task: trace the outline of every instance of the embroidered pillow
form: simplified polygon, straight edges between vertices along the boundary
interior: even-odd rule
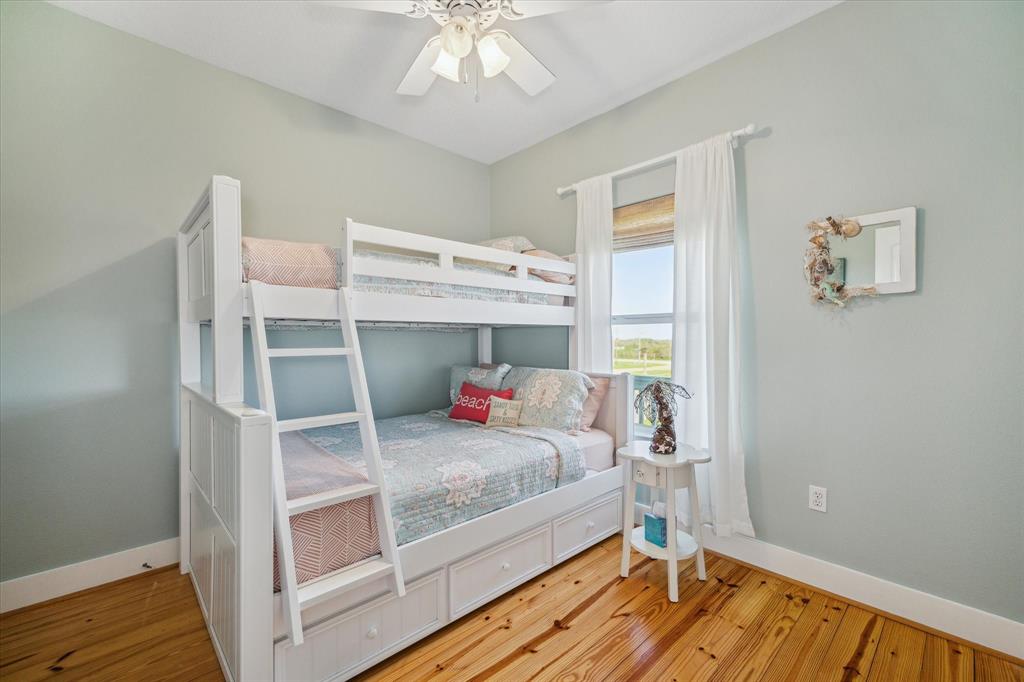
[[[541,270],[530,268],[529,272],[543,280],[548,282],[560,284],[572,284],[574,280],[573,276],[565,273]],[[535,249],[522,252],[526,255],[554,260],[565,261],[565,259],[555,254],[548,251]]]
[[[478,245],[505,251],[516,253],[534,249],[534,245],[527,239],[521,236],[509,236],[478,242]],[[461,263],[498,270],[502,272],[511,272],[514,266],[487,261],[471,259],[456,259]]]
[[[514,399],[524,401],[519,420],[519,426],[540,426],[571,433],[579,432],[584,403],[594,384],[587,375],[573,370],[563,370],[516,367],[509,371],[501,385],[505,388],[514,388]]]
[[[495,395],[490,398],[490,409],[489,414],[485,423],[485,427],[515,427],[519,425],[519,418],[522,407],[522,401],[505,399]],[[510,392],[513,389],[505,389]]]
[[[583,406],[583,412],[581,418],[581,431],[590,431],[609,388],[610,383],[610,379],[606,377],[591,378],[594,384],[594,388],[590,390]]]
[[[269,284],[329,289],[337,289],[337,262],[334,251],[328,245],[246,237],[241,238],[242,251],[243,281],[259,281]]]
[[[488,240],[482,242],[478,242],[479,245],[513,252],[520,253],[531,250],[536,248],[529,239],[524,236],[514,235],[513,236],[501,237]]]
[[[461,385],[460,391],[449,414],[449,418],[475,421],[481,423],[487,423],[489,416],[492,397],[496,396],[508,400],[513,396],[513,389],[498,390],[484,389],[467,382]]]
[[[460,366],[453,366],[451,370],[450,383],[450,401],[453,405],[463,383],[467,382],[482,388],[497,390],[502,388],[502,382],[507,373],[511,370],[511,366],[503,363],[491,369],[486,369],[478,367]]]

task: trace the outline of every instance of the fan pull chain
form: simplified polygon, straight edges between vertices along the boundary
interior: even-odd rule
[[[479,63],[474,62],[475,87],[474,98],[474,103],[479,103],[480,99],[479,83],[479,79],[481,67]]]

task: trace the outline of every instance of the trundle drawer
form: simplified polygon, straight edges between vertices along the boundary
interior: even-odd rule
[[[286,640],[275,646],[275,680],[283,680],[308,682],[339,678],[344,679],[411,642],[438,628],[445,622],[444,572],[440,571],[408,586],[406,596],[401,598],[389,595],[341,614],[318,625],[306,629],[304,643],[296,648]]]
[[[555,562],[558,562],[592,544],[599,538],[619,529],[622,510],[621,492],[615,494],[555,521],[553,525]]]
[[[452,620],[458,617],[507,589],[534,576],[551,566],[551,533],[549,524],[539,528],[481,554],[449,566],[449,582]]]

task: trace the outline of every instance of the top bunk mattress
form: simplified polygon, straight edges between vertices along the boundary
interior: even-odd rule
[[[333,289],[342,286],[342,250],[313,244],[264,239],[242,238],[242,259],[243,281],[257,280],[269,284],[300,287]],[[468,300],[562,306],[565,302],[565,296],[511,290],[357,274],[353,278],[353,290],[363,292],[461,299]],[[429,270],[439,268],[438,260],[427,257],[365,249],[355,249],[354,255],[370,259],[418,266],[425,269],[425,275],[429,276]],[[514,278],[516,274],[476,264],[456,261],[453,268],[462,271],[482,273],[491,276]],[[529,278],[535,281],[543,281],[532,273]]]

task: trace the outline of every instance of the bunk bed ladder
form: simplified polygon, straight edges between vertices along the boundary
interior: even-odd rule
[[[404,597],[405,589],[376,432],[370,404],[355,322],[351,314],[351,294],[348,288],[340,288],[338,294],[338,314],[343,340],[343,346],[330,348],[268,348],[263,303],[266,284],[252,281],[249,285],[252,311],[251,329],[260,407],[273,417],[272,448],[274,522],[283,608],[292,643],[297,646],[304,642],[301,614],[303,608],[385,576],[390,576],[395,594]],[[309,582],[298,585],[289,519],[291,515],[329,506],[360,497],[371,497],[379,534],[381,556],[363,561]],[[292,500],[287,499],[280,439],[280,433],[294,430],[357,422],[359,427],[368,482]],[[345,355],[356,411],[278,421],[271,372],[270,359],[277,357],[316,357]]]

